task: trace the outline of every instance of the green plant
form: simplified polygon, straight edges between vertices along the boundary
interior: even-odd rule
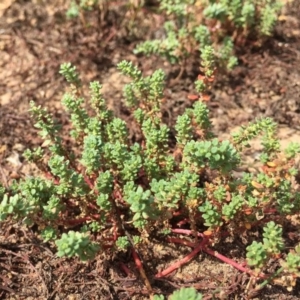
[[[69,9],[67,10],[66,15],[69,18],[74,18],[78,17],[81,11],[86,11],[93,10],[98,3],[100,1],[96,0],[82,0],[78,1],[72,0],[69,5]]]
[[[247,247],[247,259],[248,263],[250,266],[254,266],[260,269],[265,263],[267,259],[266,250],[265,252],[264,245],[260,242],[258,242],[254,241],[251,245]]]
[[[250,246],[247,247],[247,261],[249,265],[255,267],[257,273],[261,269],[266,265],[268,261],[268,257],[278,255],[283,248],[283,239],[281,236],[281,228],[273,222],[269,222],[264,229],[264,242],[262,243],[253,242]],[[296,284],[296,280],[300,274],[300,246],[296,245],[295,249],[288,253],[285,259],[280,261],[281,268],[277,269],[277,271],[271,276],[261,284],[258,287],[259,290],[272,280],[274,280],[274,282],[287,287],[288,291],[292,291]]]
[[[123,250],[126,250],[130,245],[130,243],[127,237],[128,236],[120,236],[122,237],[118,237],[118,239],[116,241],[116,245],[119,249]]]
[[[37,165],[44,177],[33,177],[15,182],[8,188],[0,187],[0,217],[2,221],[8,218],[20,220],[29,225],[36,224],[41,231],[41,236],[45,242],[55,242],[59,256],[78,256],[83,260],[92,259],[100,251],[110,250],[115,251],[130,249],[134,260],[147,287],[151,292],[151,286],[140,259],[139,247],[157,236],[195,248],[189,255],[157,274],[157,278],[165,276],[191,259],[201,250],[249,274],[258,281],[262,279],[266,281],[290,276],[295,280],[299,275],[299,245],[287,253],[285,246],[289,235],[282,235],[284,225],[294,226],[300,207],[300,193],[294,183],[297,173],[293,162],[300,149],[298,144],[292,143],[283,154],[276,133],[276,125],[271,118],[258,119],[232,134],[230,140],[220,140],[213,135],[207,107],[204,102],[197,101],[179,117],[175,126],[175,138],[170,148],[171,130],[162,120],[160,108],[164,85],[164,75],[161,69],[146,77],[129,62],[123,61],[117,67],[133,81],[124,87],[124,97],[142,134],[141,141],[134,143],[129,139],[126,123],[108,110],[101,94],[101,85],[97,82],[90,83],[90,105],[95,111],[91,117],[85,108],[81,93],[81,83],[75,68],[70,65],[63,65],[61,71],[71,84],[71,88],[62,101],[70,118],[74,130],[65,133],[47,111],[31,101],[30,110],[42,137],[45,141],[45,149],[27,150],[24,154],[27,159]],[[247,263],[254,271],[210,249],[211,245],[218,246],[218,241],[229,235],[234,239],[238,233],[250,239],[249,231],[259,231],[262,227],[264,232],[247,248]],[[244,149],[251,146],[251,138],[262,136],[262,152],[261,169],[255,173],[248,172],[238,179],[232,172],[243,163],[242,157]],[[204,96],[214,72],[213,51],[209,46],[203,53],[203,75],[198,77],[200,99]],[[268,274],[268,266],[274,259],[279,267],[275,273]],[[194,241],[174,238],[176,234],[188,234],[194,236]],[[190,230],[175,227],[178,220],[188,225]],[[72,142],[67,144],[64,139],[66,134],[70,135]],[[204,226],[206,230],[201,234],[198,229]]]
[[[247,39],[250,35],[256,39],[261,36],[267,36],[271,35],[277,19],[277,16],[283,4],[280,0],[273,1],[265,0],[256,1],[252,0],[243,1],[239,0],[221,0],[217,1],[213,0],[202,0],[198,1],[188,0],[183,1],[171,0],[160,0],[159,12],[164,15],[166,20],[164,26],[165,36],[160,39],[148,40],[140,44],[136,47],[135,52],[150,55],[154,54],[165,58],[172,64],[180,63],[183,69],[187,59],[196,51],[212,44],[218,58],[217,62],[222,68],[231,69],[237,64],[237,59],[234,55],[234,43]]]
[[[266,263],[268,256],[278,255],[284,247],[282,235],[282,228],[276,224],[273,221],[266,224],[264,228],[263,239],[263,243],[254,242],[249,246],[247,248],[247,254],[248,264],[255,267],[259,269]]]
[[[72,257],[76,255],[83,261],[94,258],[94,257],[99,249],[99,246],[91,242],[89,238],[84,234],[79,232],[69,231],[67,234],[63,233],[60,239],[58,239],[55,243],[58,249],[57,255],[60,257],[64,256],[68,257]]]
[[[281,262],[284,271],[290,274],[293,274],[295,278],[300,276],[300,245],[298,244],[292,252],[288,253],[286,260]]]
[[[171,300],[202,300],[202,294],[197,292],[198,291],[194,288],[182,288],[178,290],[177,290],[172,293],[168,299]],[[163,300],[165,299],[164,296],[160,295],[155,295],[153,299],[154,300]]]

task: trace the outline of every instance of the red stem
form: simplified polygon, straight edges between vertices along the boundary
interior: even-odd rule
[[[177,211],[173,212],[173,216],[178,216],[182,215],[182,210]]]
[[[185,224],[189,223],[189,220],[186,218],[182,220],[177,223],[176,225],[180,227],[181,226],[185,225]]]
[[[277,212],[277,209],[273,208],[274,209],[265,209],[264,212],[266,214],[273,214]]]
[[[113,218],[112,223],[113,221],[113,240],[116,242],[118,238],[118,227],[116,222]]]
[[[240,264],[229,258],[224,256],[216,251],[214,251],[206,247],[208,240],[207,238],[204,238],[202,242],[200,244],[196,249],[201,245],[203,241],[207,241],[206,242],[203,247],[202,245],[202,250],[208,254],[209,254],[228,264],[237,269],[240,271],[247,273],[252,276],[257,276],[261,278],[266,278],[266,275],[262,273],[258,275],[254,274],[253,271],[248,269],[249,268],[244,267],[245,263],[241,264]],[[195,244],[189,241],[184,240],[176,238],[169,238],[168,241],[176,243],[178,243],[192,247],[195,247]],[[191,235],[193,234],[191,230],[181,229],[173,229],[172,232],[182,234]],[[203,234],[199,233],[198,232],[198,236],[202,236],[203,238]],[[165,271],[172,267],[172,266],[165,270]],[[173,265],[174,266],[177,264]]]
[[[134,248],[132,246],[132,254],[134,261],[136,265],[139,270],[142,268],[142,263],[137,254]]]
[[[75,219],[63,220],[63,223],[67,223],[69,225],[73,226],[78,225],[90,220],[91,219],[88,215],[88,217],[86,217]]]
[[[195,243],[185,240],[178,238],[167,238],[168,243],[169,242],[181,244],[194,248],[196,245]]]
[[[224,256],[216,251],[214,251],[204,246],[203,251],[211,255],[228,264],[232,266],[240,271],[247,273],[252,276],[257,276],[261,278],[265,278],[267,277],[263,274],[256,275],[250,270],[244,267],[243,265],[236,262],[229,258]]]
[[[81,224],[87,221],[88,221],[92,220],[90,219],[99,220],[100,216],[101,215],[94,214],[89,216],[76,219],[63,220],[63,223],[68,223],[66,224],[71,225],[73,226]]]
[[[84,176],[84,180],[91,190],[95,189],[94,188],[94,185],[87,176]],[[99,193],[96,191],[93,192],[97,195]]]
[[[122,262],[120,263],[120,267],[122,270],[127,276],[128,277],[130,277],[132,273],[126,265]]]
[[[189,254],[182,259],[178,261],[163,271],[155,275],[156,278],[160,278],[165,276],[171,273],[194,258],[197,254],[199,252],[205,247],[205,245],[208,241],[208,239],[203,239],[199,245]]]
[[[92,203],[87,203],[87,206],[93,209],[98,211],[100,208],[101,207],[98,207]]]
[[[101,209],[92,203],[87,203],[87,205],[88,207],[94,209],[94,210],[98,210]],[[67,202],[70,206],[71,203],[71,205],[76,207],[78,206],[73,200],[69,199],[68,198]],[[100,217],[100,215],[95,215],[98,216]]]
[[[44,174],[47,179],[52,180],[53,180],[54,184],[58,185],[59,184],[59,180],[54,177],[51,173],[52,172],[44,171]]]
[[[132,247],[132,255],[136,266],[139,271],[140,274],[143,279],[146,286],[149,292],[152,292],[152,288],[150,283],[147,277],[141,261],[134,247]]]
[[[190,230],[186,229],[182,229],[178,228],[179,229],[172,229],[171,231],[174,233],[189,235],[194,235],[194,232]],[[205,236],[201,233],[198,232],[197,235],[200,237],[204,238]]]

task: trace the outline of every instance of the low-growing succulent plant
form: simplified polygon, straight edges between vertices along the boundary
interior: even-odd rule
[[[195,239],[193,255],[202,250],[252,275],[251,271],[210,249],[209,245],[216,245],[225,236],[231,235],[234,239],[240,232],[245,238],[254,239],[247,233],[255,230],[263,233],[247,247],[247,264],[257,274],[267,271],[267,267],[271,260],[279,260],[276,278],[283,276],[299,277],[299,245],[287,250],[287,235],[282,233],[287,223],[291,226],[291,219],[299,214],[300,204],[300,192],[294,183],[297,172],[294,158],[299,152],[300,146],[294,142],[282,153],[276,134],[276,125],[271,118],[259,119],[241,128],[227,140],[220,140],[213,134],[207,106],[201,100],[205,95],[207,86],[214,73],[213,55],[213,48],[207,48],[202,54],[207,54],[202,66],[204,71],[197,81],[199,85],[199,100],[178,117],[175,127],[175,140],[170,143],[172,129],[162,122],[161,112],[164,84],[164,75],[161,69],[146,77],[131,62],[123,61],[118,65],[118,69],[133,80],[124,87],[124,98],[136,121],[142,135],[141,141],[133,142],[129,137],[126,122],[109,111],[101,94],[101,86],[97,81],[90,84],[90,106],[95,110],[93,115],[88,114],[81,93],[81,83],[75,68],[68,64],[62,65],[61,72],[72,85],[70,90],[63,98],[63,103],[70,118],[73,130],[67,133],[74,142],[67,147],[62,129],[47,110],[31,102],[30,110],[46,147],[25,151],[25,157],[38,166],[44,177],[29,177],[12,183],[8,188],[0,187],[0,220],[10,219],[21,220],[27,225],[37,224],[43,241],[56,243],[59,256],[77,256],[82,260],[92,259],[101,251],[126,251],[129,247],[147,288],[152,289],[139,259],[138,250],[139,246],[157,236],[168,238],[173,234],[185,232],[175,226],[181,222],[187,225]],[[245,172],[243,176],[235,177],[233,171],[243,163],[243,150],[251,145],[251,139],[262,135],[261,169],[257,172]],[[175,292],[171,299],[201,299],[201,295],[190,289]],[[180,241],[189,246],[191,241]],[[269,274],[266,280],[271,280],[273,274]],[[164,276],[168,270],[156,276]],[[206,230],[199,234],[204,225]]]
[[[252,0],[221,0],[217,1],[213,0],[200,0],[196,1],[192,0],[160,0],[153,8],[155,13],[161,15],[164,19],[163,28],[155,28],[156,31],[163,32],[162,37],[144,41],[137,45],[135,49],[135,53],[141,53],[147,55],[157,55],[166,59],[173,64],[179,64],[181,67],[181,74],[186,65],[187,60],[197,52],[202,50],[207,46],[213,46],[215,50],[219,67],[230,70],[237,65],[238,60],[235,54],[235,44],[245,44],[246,39],[260,41],[262,37],[266,37],[272,35],[279,13],[284,3],[280,0],[262,0],[258,1]],[[107,0],[81,0],[79,1],[71,0],[66,14],[68,18],[74,18],[80,16],[83,23],[87,23],[84,17],[84,12],[95,10],[98,14],[102,14],[114,8],[114,3]],[[127,12],[124,18],[131,29],[130,31],[137,31],[140,20],[136,19],[137,12],[147,9],[147,1],[121,1],[119,5],[123,5]],[[131,9],[133,13],[128,13]],[[148,10],[148,15],[152,13]]]
[[[219,66],[226,69],[232,69],[236,65],[238,61],[234,54],[234,43],[248,38],[248,36],[258,39],[262,36],[270,36],[276,23],[278,14],[283,4],[280,0],[273,1],[265,0],[258,1],[250,0],[245,1],[237,0],[232,1],[226,0],[214,1],[216,0],[202,0],[198,1],[188,0],[183,1],[171,0],[162,0],[159,4],[159,12],[164,15],[166,20],[164,24],[164,37],[157,39],[144,41],[136,47],[135,52],[150,55],[154,54],[166,58],[171,64],[180,64],[184,67],[186,60],[197,50],[213,45],[217,54]]]
[[[168,299],[171,300],[202,300],[203,298],[201,293],[198,293],[196,289],[194,288],[182,288],[178,290],[177,290],[172,293]],[[162,295],[155,295],[153,299],[154,300],[163,300],[166,298]]]

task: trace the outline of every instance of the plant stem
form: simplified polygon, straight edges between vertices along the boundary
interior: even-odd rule
[[[142,277],[147,288],[149,292],[152,292],[153,290],[151,285],[149,279],[148,279],[144,269],[141,261],[134,247],[132,247],[131,250],[132,250],[132,254],[133,258],[141,276]]]
[[[155,278],[160,278],[166,276],[182,266],[194,258],[197,254],[199,252],[204,248],[208,240],[207,239],[203,239],[199,245],[189,254],[182,259],[178,261],[163,271],[155,275]]]
[[[264,281],[256,288],[255,287],[255,291],[259,291],[260,290],[266,285],[274,278],[278,276],[276,275],[278,275],[284,270],[282,266],[281,268],[278,269],[274,274],[269,277]]]
[[[207,237],[203,239],[206,241],[202,247],[202,250],[208,254],[209,254],[228,264],[237,269],[252,276],[263,278],[267,278],[265,274],[254,275],[252,271],[242,265],[227,257],[221,254],[206,247],[208,241]],[[186,245],[192,247],[194,247],[194,243],[180,239],[174,238],[169,238],[169,241]],[[190,230],[182,229],[173,229],[172,232],[182,234],[191,235],[194,233]],[[204,237],[204,235],[198,232],[198,236]]]

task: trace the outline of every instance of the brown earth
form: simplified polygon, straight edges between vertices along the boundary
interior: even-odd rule
[[[177,115],[191,104],[186,96],[193,91],[193,85],[199,66],[197,62],[187,68],[180,81],[174,84],[173,80],[179,72],[178,68],[170,66],[160,59],[133,56],[134,46],[145,36],[157,29],[163,20],[146,12],[135,16],[139,29],[128,23],[122,0],[106,14],[88,13],[85,20],[80,19],[67,21],[64,14],[68,4],[61,0],[45,1],[3,0],[0,4],[0,159],[0,181],[6,187],[11,181],[36,173],[34,167],[25,163],[22,153],[27,147],[33,147],[42,144],[27,113],[31,99],[47,107],[64,123],[67,118],[59,102],[67,85],[58,73],[61,62],[69,61],[76,65],[86,86],[93,80],[99,80],[103,85],[104,96],[117,115],[130,121],[128,114],[122,104],[122,87],[129,80],[118,74],[116,64],[124,59],[132,61],[148,75],[156,68],[161,67],[167,74],[166,99],[163,109],[166,122],[173,125]],[[228,75],[219,75],[212,91],[212,98],[209,104],[216,133],[224,137],[238,126],[261,116],[272,116],[279,124],[279,134],[284,146],[290,141],[300,141],[300,0],[288,1],[281,15],[273,38],[267,41],[260,47],[248,49],[238,49],[239,65]],[[94,261],[84,264],[75,259],[58,259],[52,244],[42,243],[34,228],[26,228],[20,223],[5,222],[1,224],[0,243],[0,299],[150,299],[129,253],[114,255],[99,255]],[[183,246],[179,247],[157,241],[141,251],[146,271],[157,294],[168,294],[176,288],[192,285],[207,295],[205,299],[250,299],[245,292],[249,280],[246,275],[202,253],[172,276],[159,280],[154,279],[155,273],[190,252],[190,248]],[[277,285],[268,286],[252,299],[299,299],[300,285],[298,281],[293,293]],[[238,253],[238,244],[243,242],[238,239],[230,243],[225,243],[217,250],[238,261],[243,261],[244,253]],[[127,264],[132,276],[124,276],[120,264]],[[253,163],[255,151],[259,151],[259,144],[248,156]]]

